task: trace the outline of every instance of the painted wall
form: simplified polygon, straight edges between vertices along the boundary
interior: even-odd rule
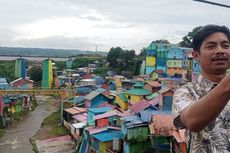
[[[115,103],[117,103],[123,110],[127,110],[128,109],[128,105],[127,102],[122,101],[122,99],[117,95],[116,94]]]
[[[97,127],[101,127],[108,126],[109,125],[108,120],[108,118],[104,118],[96,120],[96,125]]]
[[[91,108],[95,108],[96,107],[102,103],[104,102],[108,102],[109,99],[105,96],[101,94],[99,94],[99,95],[92,99],[90,103],[91,103],[90,106]]]

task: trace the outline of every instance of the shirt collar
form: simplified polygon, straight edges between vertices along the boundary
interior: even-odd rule
[[[217,85],[217,83],[215,83],[207,79],[200,74],[197,79],[195,83],[195,85],[197,89],[198,90],[202,90],[206,92],[207,93]]]

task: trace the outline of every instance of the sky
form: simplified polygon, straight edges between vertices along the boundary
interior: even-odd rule
[[[96,51],[104,51],[108,52],[112,47],[120,47],[126,50],[134,49],[138,54],[143,47],[147,47],[153,40],[166,39],[175,44],[181,41],[183,36],[187,35],[191,30],[197,26],[202,26],[208,24],[213,24],[224,25],[230,27],[230,8],[226,8],[198,2],[191,0],[36,0],[0,0],[0,46],[9,47],[22,47],[45,48],[74,49]],[[210,0],[212,1],[230,5],[230,0]]]

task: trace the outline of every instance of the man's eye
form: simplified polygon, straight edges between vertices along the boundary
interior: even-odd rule
[[[209,49],[213,49],[215,47],[212,45],[210,45],[205,48]]]
[[[230,48],[230,44],[225,44],[224,43],[223,48],[226,49]]]

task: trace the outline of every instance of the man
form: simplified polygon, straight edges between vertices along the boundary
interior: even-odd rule
[[[181,129],[185,128],[186,130],[185,134],[188,148],[190,153],[230,153],[230,78],[230,74],[225,74],[230,65],[230,32],[228,28],[224,26],[208,25],[201,28],[193,38],[193,57],[199,62],[201,70],[201,75],[199,75],[196,81],[187,84],[177,89],[174,94],[173,101],[173,112],[175,116],[174,124],[177,128]]]

